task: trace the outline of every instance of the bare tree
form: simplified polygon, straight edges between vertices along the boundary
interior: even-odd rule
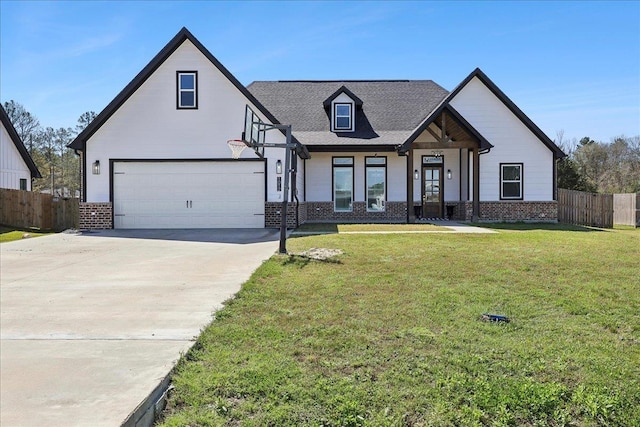
[[[75,128],[76,134],[78,134],[81,132],[96,118],[97,114],[93,111],[87,111],[80,116],[77,121],[77,124]]]
[[[4,108],[16,131],[29,150],[29,154],[33,156],[34,145],[41,127],[38,119],[24,108],[22,105],[12,100],[11,100],[4,103]]]

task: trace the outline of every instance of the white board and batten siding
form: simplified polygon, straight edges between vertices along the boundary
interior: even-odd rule
[[[114,174],[113,184],[114,228],[264,228],[264,161],[212,161],[140,162],[131,162],[114,162],[113,170]]]
[[[87,172],[86,202],[109,202],[110,175],[108,166],[111,159],[231,159],[231,153],[227,144],[229,139],[239,139],[244,129],[245,108],[247,104],[260,115],[259,111],[218,68],[211,63],[190,41],[186,41],[170,55],[158,68],[96,132],[86,143],[86,165],[89,172],[93,161],[100,160],[101,172],[98,176]],[[176,71],[197,71],[198,109],[176,109]],[[274,142],[284,142],[284,137],[280,132],[272,131],[267,136]],[[245,149],[240,158],[257,160],[257,156],[251,149]],[[227,178],[220,176],[219,179],[225,182]]]
[[[4,126],[0,123],[0,188],[13,189],[20,190],[20,180],[25,178],[27,185],[27,190],[31,190],[31,173],[15,145]]]
[[[494,146],[489,153],[480,156],[480,200],[485,201],[500,201],[500,163],[522,163],[524,170],[523,180],[525,201],[553,201],[553,153],[475,76],[451,101],[451,105],[481,134]]]
[[[334,153],[314,152],[311,158],[305,162],[306,184],[306,200],[320,202],[332,201],[332,176],[333,170],[332,157],[354,157],[354,201],[364,201],[366,192],[365,185],[365,157],[371,157],[375,154],[379,157],[386,157],[387,164],[386,185],[386,201],[397,202],[406,201],[406,157],[398,156],[396,152],[376,152],[338,152]]]

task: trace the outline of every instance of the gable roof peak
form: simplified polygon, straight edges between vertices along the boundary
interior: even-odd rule
[[[182,27],[178,33],[174,36],[132,80],[98,115],[67,147],[78,150],[85,150],[86,141],[132,96],[136,91],[187,39],[257,108],[268,120],[275,124],[280,122],[236,79],[212,54],[186,27]]]

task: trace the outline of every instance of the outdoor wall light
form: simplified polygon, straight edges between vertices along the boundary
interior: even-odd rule
[[[100,162],[101,161],[97,160],[92,164],[92,173],[95,175],[99,175],[100,173]]]
[[[276,174],[282,174],[282,162],[279,158],[276,162]]]
[[[419,173],[417,169],[415,169],[414,172],[414,178],[415,180],[419,180]]]
[[[447,179],[450,180],[452,179],[452,172],[449,168],[447,171]]]

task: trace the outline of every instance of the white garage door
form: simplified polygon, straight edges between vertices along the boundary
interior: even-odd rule
[[[183,162],[114,162],[113,179],[114,228],[264,228],[264,197],[265,192],[264,163],[260,161],[217,161],[187,161]]]

